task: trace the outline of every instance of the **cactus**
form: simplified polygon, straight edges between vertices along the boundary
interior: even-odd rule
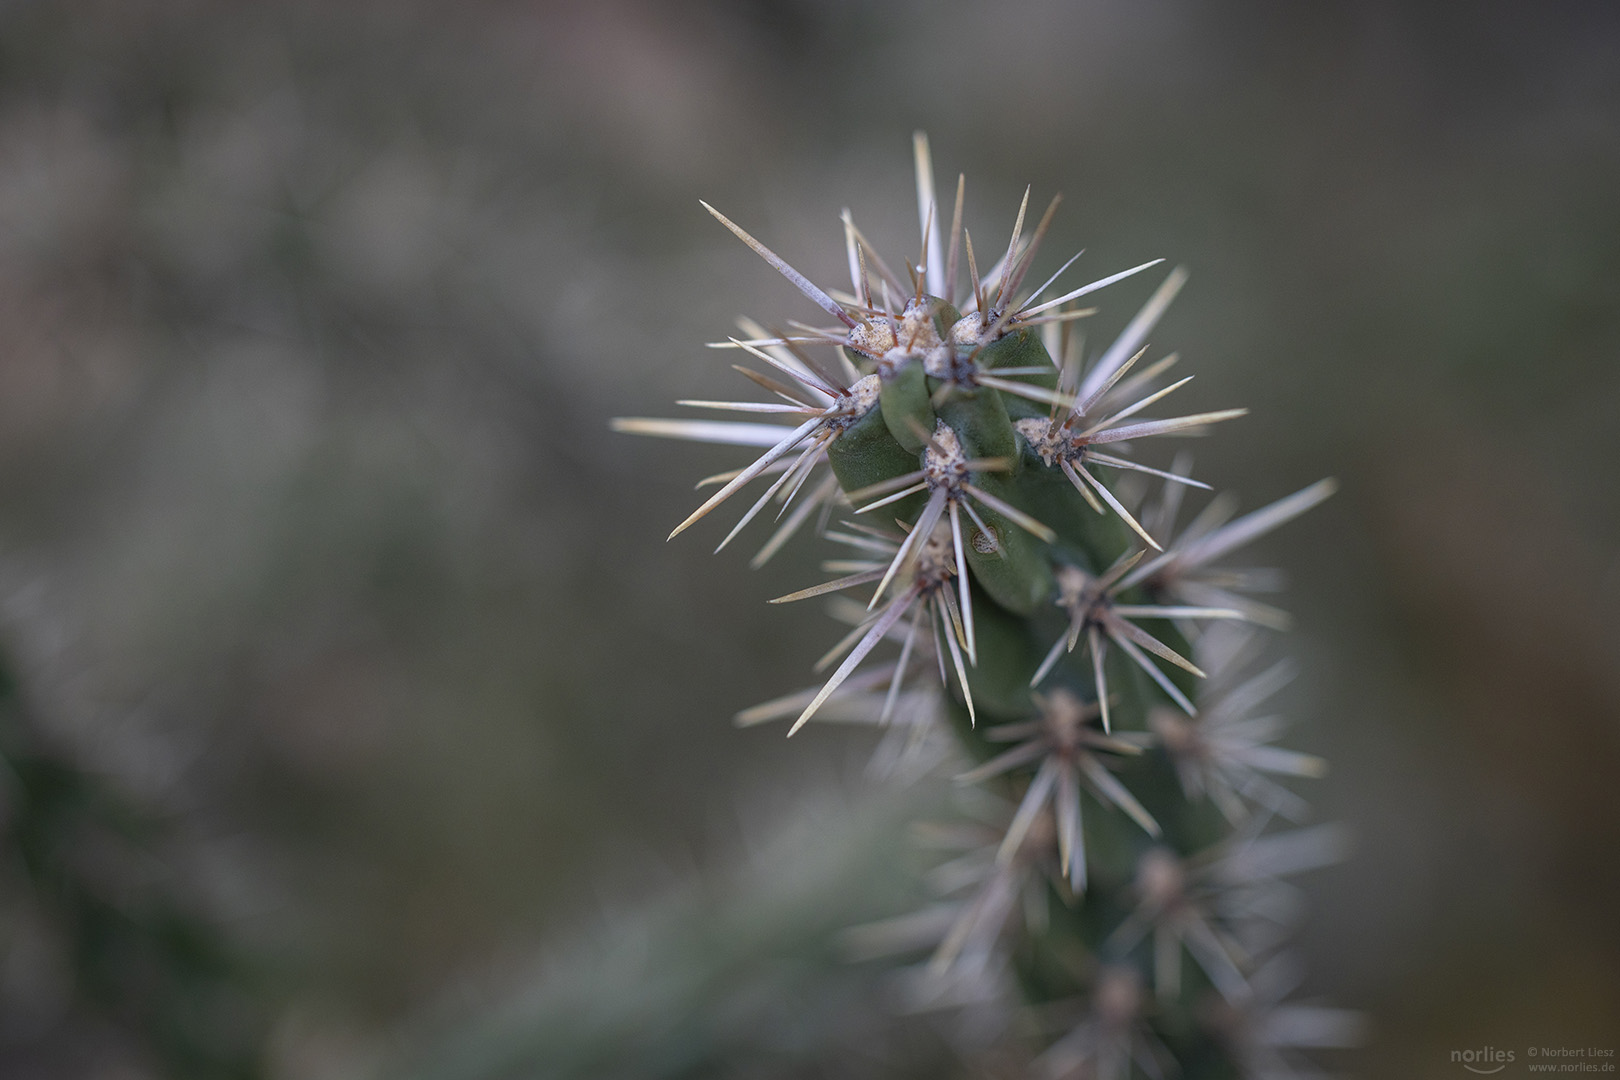
[[[1165,437],[1196,434],[1245,414],[1241,407],[1152,419],[1142,415],[1191,379],[1163,382],[1177,355],[1149,360],[1148,336],[1187,278],[1174,268],[1106,350],[1085,363],[1078,300],[1161,265],[1158,259],[1059,291],[1073,257],[1035,290],[1023,291],[1060,200],[1026,233],[1027,189],[1006,247],[984,273],[963,217],[964,182],[959,177],[948,231],[935,195],[928,142],[915,136],[920,252],[901,281],[843,212],[850,290],[823,290],[707,202],[702,206],[835,322],[770,330],[743,319],[742,335],[719,343],[764,365],[737,369],[770,395],[767,401],[682,401],[683,406],[766,415],[752,421],[618,419],[617,431],[762,448],[670,533],[673,540],[755,481],[770,481],[719,543],[722,549],[768,508],[780,523],[753,562],[760,566],[806,525],[847,552],[825,564],[832,579],[777,598],[775,604],[828,596],[849,630],[817,666],[832,669],[820,685],[741,712],[741,724],[787,719],[791,736],[813,718],[855,719],[890,727],[903,745],[880,748],[884,763],[970,761],[956,781],[988,795],[975,822],[934,827],[958,855],[937,874],[946,894],[928,910],[850,932],[860,953],[929,951],[929,960],[906,976],[913,1006],[1016,996],[1025,1004],[1018,1030],[1042,1044],[1029,1057],[1031,1075],[1076,1076],[1287,1074],[1299,1047],[1348,1045],[1356,1018],[1339,1010],[1284,1004],[1289,887],[1280,878],[1336,858],[1343,838],[1329,826],[1271,830],[1275,819],[1299,820],[1305,805],[1281,780],[1321,775],[1321,759],[1272,745],[1279,722],[1249,714],[1290,677],[1287,663],[1251,672],[1264,629],[1281,629],[1287,616],[1254,598],[1270,577],[1221,564],[1231,551],[1326,499],[1335,485],[1325,480],[1241,518],[1219,497],[1179,532],[1175,520],[1187,489],[1209,490],[1180,455],[1163,468],[1136,460]]]

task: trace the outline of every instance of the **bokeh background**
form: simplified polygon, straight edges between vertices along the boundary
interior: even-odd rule
[[[1373,1039],[1352,1063],[1366,1076],[1454,1076],[1451,1049],[1620,1043],[1620,113],[1620,10],[1611,4],[947,2],[205,3],[9,3],[0,10],[0,735],[0,1075],[19,1077],[939,1076],[945,1044],[927,1021],[885,1019],[883,973],[838,962],[832,930],[902,908],[914,891],[900,826],[939,793],[874,787],[861,774],[871,739],[833,729],[735,731],[736,709],[800,685],[837,630],[818,613],[760,603],[814,577],[814,543],[755,573],[709,529],[663,544],[699,476],[736,463],[726,451],[609,435],[612,414],[673,415],[672,400],[739,389],[712,341],[742,312],[773,320],[815,313],[696,206],[707,198],[821,281],[844,277],[838,210],[848,204],[893,262],[915,245],[909,134],[929,130],[942,183],[966,171],[970,228],[1004,237],[1024,185],[1065,195],[1048,258],[1085,246],[1092,276],[1160,255],[1189,265],[1193,280],[1154,339],[1187,357],[1189,407],[1253,409],[1197,448],[1199,473],[1256,505],[1336,474],[1342,493],[1257,549],[1292,578],[1295,745],[1331,757],[1335,771],[1307,794],[1359,837],[1355,859],[1309,880],[1308,990],[1370,1014]],[[1134,281],[1107,292],[1098,332],[1120,325],[1153,285]]]

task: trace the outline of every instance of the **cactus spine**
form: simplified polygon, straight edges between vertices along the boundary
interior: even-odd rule
[[[1290,1023],[1279,1022],[1281,938],[1263,900],[1286,888],[1280,877],[1336,858],[1340,837],[1326,827],[1266,832],[1273,817],[1299,818],[1301,800],[1274,778],[1321,775],[1319,759],[1271,745],[1278,724],[1248,714],[1287,679],[1286,664],[1251,675],[1257,627],[1278,627],[1285,616],[1248,595],[1263,578],[1216,565],[1227,553],[1332,494],[1326,480],[1237,520],[1219,499],[1177,533],[1177,509],[1192,480],[1184,456],[1162,468],[1135,461],[1134,449],[1158,437],[1198,433],[1246,412],[1239,408],[1151,419],[1142,414],[1188,381],[1163,382],[1177,356],[1148,360],[1147,338],[1186,278],[1175,268],[1117,339],[1087,364],[1075,325],[1095,310],[1075,306],[1083,297],[1159,264],[1148,262],[1045,299],[1073,259],[1034,291],[1022,291],[1059,201],[1026,233],[1027,190],[1005,251],[984,274],[962,217],[962,180],[944,241],[926,137],[915,137],[921,251],[901,282],[843,214],[850,291],[825,292],[718,210],[703,206],[837,323],[770,333],[751,323],[726,343],[765,365],[745,373],[772,401],[681,403],[782,417],[788,424],[619,419],[617,430],[764,448],[671,533],[677,536],[756,479],[771,481],[719,546],[774,503],[781,523],[754,563],[759,565],[808,522],[849,554],[826,564],[834,579],[776,599],[780,603],[871,588],[867,601],[834,605],[852,628],[822,663],[835,669],[822,685],[743,712],[741,723],[791,718],[788,734],[832,711],[906,729],[912,749],[948,730],[973,766],[956,778],[1004,798],[999,828],[964,845],[951,889],[920,939],[916,915],[856,934],[879,951],[928,941],[933,949],[913,988],[927,999],[964,1000],[992,985],[1018,986],[1031,1004],[1086,1002],[1030,1064],[1038,1075],[1157,1076],[1177,1061],[1186,1075],[1273,1074],[1294,1043],[1347,1044],[1355,1018],[1337,1010],[1288,1005]],[[1140,480],[1164,483],[1157,500],[1141,496]],[[900,649],[892,662],[872,659],[886,643]]]

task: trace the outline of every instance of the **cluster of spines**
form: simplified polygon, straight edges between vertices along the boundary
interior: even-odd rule
[[[1279,627],[1287,617],[1249,595],[1270,585],[1268,575],[1218,566],[1224,555],[1327,498],[1334,484],[1325,480],[1239,519],[1221,498],[1178,532],[1174,524],[1184,489],[1209,487],[1189,477],[1184,455],[1162,470],[1125,457],[1140,439],[1200,433],[1246,411],[1234,408],[1152,420],[1141,414],[1191,379],[1155,386],[1177,356],[1143,364],[1148,336],[1186,279],[1174,269],[1118,337],[1084,365],[1078,299],[1158,264],[1150,261],[1043,300],[1078,254],[1030,294],[1019,295],[1060,200],[1026,237],[1027,190],[1004,253],[981,277],[958,182],[948,241],[943,245],[926,138],[915,138],[920,251],[903,284],[843,211],[850,292],[824,291],[719,211],[703,206],[839,325],[792,323],[772,332],[743,319],[743,337],[718,343],[758,358],[769,370],[737,368],[773,400],[681,403],[702,408],[781,415],[797,424],[624,419],[618,430],[764,448],[750,466],[705,480],[720,487],[670,535],[672,539],[756,479],[772,479],[719,546],[774,504],[780,525],[754,561],[760,565],[807,523],[851,552],[825,566],[834,579],[776,599],[781,603],[874,586],[868,602],[834,607],[852,628],[817,666],[834,669],[822,685],[743,712],[741,723],[792,717],[790,735],[814,717],[880,723],[905,734],[883,760],[937,763],[944,729],[980,764],[957,777],[965,784],[995,784],[1010,801],[994,837],[949,862],[947,898],[924,915],[867,933],[866,939],[933,946],[925,980],[934,997],[1010,970],[1035,1001],[1087,996],[1091,1010],[1039,1058],[1049,1075],[1129,1075],[1132,1064],[1152,1074],[1166,1052],[1160,1033],[1181,1048],[1194,1011],[1180,973],[1183,950],[1226,1009],[1203,1017],[1234,1059],[1255,1075],[1276,1071],[1288,1042],[1343,1043],[1351,1018],[1335,1011],[1278,1004],[1276,936],[1255,931],[1286,890],[1281,876],[1330,860],[1340,844],[1332,831],[1261,832],[1275,814],[1297,819],[1304,804],[1273,777],[1321,775],[1321,760],[1271,745],[1280,723],[1249,713],[1287,678],[1286,664],[1244,678],[1256,627]],[[1163,480],[1164,494],[1151,506],[1115,474]],[[1284,1008],[1310,1033],[1296,1038],[1275,1016],[1259,1036],[1259,1012]],[[899,646],[898,659],[878,666],[869,657],[887,641]],[[1082,816],[1085,798],[1116,814]],[[937,687],[915,677],[937,668]]]

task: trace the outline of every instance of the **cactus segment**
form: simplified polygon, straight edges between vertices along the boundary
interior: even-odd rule
[[[1020,383],[1053,391],[1057,390],[1059,372],[1052,358],[1038,335],[1026,327],[1014,330],[983,346],[977,353],[980,368],[990,372],[1006,369],[1017,372],[1006,377]],[[1049,406],[1009,393],[1004,405],[1011,420],[1047,415]]]
[[[1092,1017],[1048,1047],[1035,1072],[1054,1075],[1118,1074],[1175,1050],[1188,1076],[1229,1075],[1231,1032],[1263,1021],[1259,956],[1237,948],[1245,933],[1228,908],[1274,911],[1251,897],[1268,882],[1251,855],[1285,839],[1262,833],[1270,816],[1299,817],[1304,804],[1280,779],[1321,776],[1321,759],[1269,745],[1279,725],[1247,714],[1281,685],[1277,667],[1254,677],[1243,672],[1261,627],[1283,628],[1287,616],[1247,594],[1268,588],[1266,574],[1215,565],[1235,549],[1323,501],[1335,487],[1325,480],[1240,518],[1218,497],[1178,533],[1175,517],[1189,489],[1206,489],[1181,456],[1168,469],[1136,461],[1137,448],[1164,435],[1197,433],[1246,412],[1234,408],[1154,418],[1151,410],[1190,379],[1161,383],[1178,356],[1148,357],[1149,337],[1187,276],[1177,267],[1087,368],[1073,322],[1092,313],[1068,304],[1158,264],[1156,259],[1038,302],[1075,259],[1027,296],[1020,292],[1057,207],[1055,200],[1026,242],[1027,190],[1004,255],[981,277],[963,217],[961,181],[944,259],[927,141],[915,140],[922,249],[909,291],[870,248],[847,210],[842,217],[853,294],[825,292],[720,213],[704,207],[840,325],[769,338],[747,323],[738,346],[773,370],[746,372],[771,402],[685,402],[694,407],[777,414],[789,424],[628,420],[618,430],[764,448],[676,530],[684,529],[748,483],[772,479],[731,535],[775,500],[786,517],[756,565],[806,520],[854,554],[826,564],[834,578],[777,598],[782,603],[861,590],[834,603],[849,631],[817,664],[825,683],[739,713],[739,723],[791,720],[790,734],[818,716],[900,726],[914,748],[935,734],[972,763],[957,779],[987,787],[1006,801],[999,826],[953,863],[949,919],[926,970],[949,997],[967,981],[1007,971],[1033,1004],[1086,997]],[[1326,834],[1300,830],[1307,851],[1277,864],[1303,868],[1343,847]],[[1209,1031],[1197,1001],[1207,990],[1225,999],[1227,1028]],[[841,350],[828,365],[805,354],[820,344],[850,351],[863,366],[858,373]],[[959,241],[971,280],[960,290]],[[1156,501],[1142,492],[1162,480]]]
[[[913,454],[920,453],[935,425],[935,414],[931,404],[923,362],[919,357],[907,355],[893,362],[886,359],[878,366],[882,387],[880,400],[883,418],[893,439],[904,449]]]
[[[955,433],[963,452],[971,459],[990,459],[1007,462],[1001,472],[1010,472],[1020,464],[1017,437],[1001,395],[994,389],[950,386],[936,379],[929,379],[929,391],[944,398],[936,409],[939,421]]]
[[[997,467],[977,473],[973,482],[979,493],[976,527],[966,543],[967,559],[976,580],[1002,608],[1027,616],[1048,602],[1055,591],[1045,542],[1055,537],[1038,518],[1026,513],[1021,521],[1006,509],[1023,510],[1017,503],[1012,481],[1022,465],[1020,450],[1001,395],[993,389],[948,387],[948,396],[938,410],[941,429],[951,432],[965,458],[997,463]]]
[[[1028,717],[1032,699],[1028,684],[1029,674],[1039,662],[1044,645],[1031,619],[1017,615],[982,594],[974,598],[974,611],[978,664],[971,676],[979,716],[993,722],[1008,722]],[[982,760],[998,750],[998,745],[984,740],[982,727],[976,730],[969,725],[964,710],[957,734],[963,740],[972,757]]]
[[[953,305],[936,297],[920,295],[909,301],[893,335],[895,343],[878,361],[877,370],[883,382],[882,407],[892,435],[901,446],[915,453],[921,451],[936,423],[927,378],[929,368],[942,362],[951,349],[946,343],[950,327],[961,317]]]
[[[951,329],[962,317],[961,312],[949,301],[936,296],[924,296],[921,301],[921,310],[926,313],[931,323],[933,332],[938,343],[949,342]]]
[[[1106,568],[1132,547],[1133,535],[1118,517],[1099,511],[1078,495],[1075,488],[1059,468],[1046,465],[1020,435],[1020,448],[1024,465],[1011,480],[1009,497],[1013,502],[1050,526],[1058,535],[1057,549],[1067,561],[1076,562],[1094,571]]]
[[[828,460],[843,490],[848,492],[871,488],[916,470],[919,461],[916,453],[905,450],[894,438],[879,407],[870,411],[845,429],[828,444]],[[920,494],[895,503],[889,516],[913,519],[925,500]]]

